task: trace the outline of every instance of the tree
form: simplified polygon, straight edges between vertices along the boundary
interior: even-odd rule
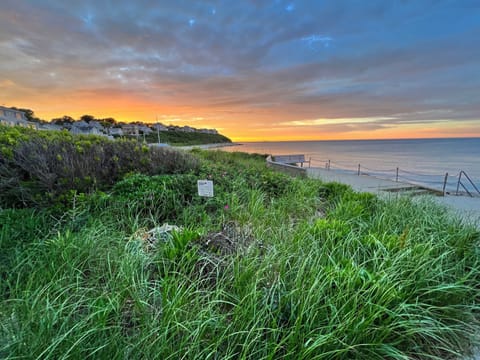
[[[105,118],[103,119],[99,119],[99,121],[103,127],[107,128],[114,127],[117,123],[115,119],[113,118]]]
[[[86,121],[84,122],[90,123],[91,121],[95,121],[95,117],[91,115],[83,115],[80,117],[80,121]]]
[[[59,118],[55,118],[51,119],[51,122],[57,124],[57,125],[72,124],[75,120],[71,117],[67,115],[62,116],[64,117]]]

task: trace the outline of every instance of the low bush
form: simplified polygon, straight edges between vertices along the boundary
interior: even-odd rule
[[[158,222],[171,221],[175,221],[186,207],[192,205],[197,191],[197,178],[192,175],[170,175],[150,176],[139,174],[134,174],[125,178],[114,186],[112,190],[113,195],[111,201],[115,204],[115,208],[120,210],[127,209],[134,212],[140,216],[148,216]]]
[[[133,172],[148,174],[172,174],[189,172],[197,168],[198,164],[194,157],[185,153],[166,148],[147,147],[133,141],[113,141],[93,136],[76,136],[63,132],[30,132],[27,137],[16,129],[6,129],[1,127],[0,142],[3,146],[0,161],[0,207],[21,207],[50,204],[56,201],[69,202],[72,193],[88,193],[98,190],[108,189],[126,174]]]
[[[231,153],[227,153],[220,151],[197,151],[193,152],[199,156],[205,161],[201,168],[200,175],[207,179],[213,180],[217,187],[223,191],[228,192],[238,191],[242,188],[249,189],[257,189],[265,193],[267,200],[285,195],[290,189],[294,179],[284,174],[267,169],[265,165],[265,155],[257,154],[248,154],[237,152]]]
[[[189,145],[213,144],[216,143],[231,143],[231,140],[225,136],[220,134],[212,134],[197,132],[191,132],[191,133],[179,131],[163,131],[158,134],[154,131],[146,136],[146,141],[150,143],[157,143],[160,136],[160,142],[178,146]]]

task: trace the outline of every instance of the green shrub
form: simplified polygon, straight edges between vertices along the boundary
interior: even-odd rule
[[[196,231],[188,229],[184,229],[182,230],[173,232],[170,238],[162,243],[158,244],[158,256],[170,262],[180,262],[182,259],[192,265],[194,264],[197,259],[197,248],[191,246],[193,242],[199,238],[200,234]],[[188,274],[189,270],[182,269]]]
[[[194,157],[185,153],[166,148],[146,147],[134,141],[111,141],[97,136],[76,136],[63,132],[30,132],[27,137],[16,129],[11,130],[0,127],[0,143],[11,151],[0,158],[0,207],[17,207],[48,204],[57,201],[63,203],[68,200],[71,192],[84,193],[108,189],[126,174],[132,172],[151,174],[171,174],[188,172],[197,168],[198,164]]]
[[[128,209],[128,211],[137,213],[138,215],[147,216],[158,222],[169,221],[175,221],[181,214],[184,208],[192,204],[197,191],[197,178],[193,175],[169,175],[149,176],[141,174],[134,174],[127,177],[115,185],[112,190],[112,201],[115,205],[115,209]]]
[[[325,183],[320,186],[318,194],[321,198],[333,203],[339,199],[347,193],[353,193],[351,187],[347,185],[335,182]]]
[[[280,197],[286,194],[289,190],[292,184],[293,178],[287,175],[280,173],[272,171],[260,173],[258,180],[258,188],[267,194],[271,197]]]
[[[196,132],[191,133],[178,131],[165,131],[158,134],[154,131],[146,136],[146,141],[149,143],[158,143],[158,135],[160,135],[161,142],[166,143],[173,145],[198,145],[202,144],[225,143],[231,143],[230,139],[220,134],[212,134]]]
[[[334,208],[329,214],[329,216],[350,221],[351,222],[357,219],[363,219],[373,214],[375,210],[375,207],[378,201],[376,197],[372,194],[366,193],[358,193],[351,190],[346,190],[340,197],[336,195],[336,202],[334,202]]]
[[[266,200],[280,197],[290,190],[293,179],[287,175],[276,172],[266,167],[265,156],[260,154],[248,154],[239,152],[227,153],[220,151],[204,151],[196,150],[195,153],[205,160],[201,168],[200,175],[205,178],[213,180],[217,188],[228,193],[236,191],[242,188],[251,189],[258,189],[266,194]]]

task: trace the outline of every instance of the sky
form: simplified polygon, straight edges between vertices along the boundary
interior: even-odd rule
[[[187,1],[183,0],[117,0],[107,1],[1,0],[0,5],[0,105],[30,108],[41,118],[46,119],[68,115],[75,117],[88,114],[98,117],[113,117],[119,121],[139,121],[213,128],[237,141],[403,138],[480,136],[480,0],[474,0],[264,0]]]

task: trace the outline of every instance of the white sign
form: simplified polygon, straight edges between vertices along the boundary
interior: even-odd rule
[[[197,181],[198,191],[198,195],[204,197],[213,197],[214,195],[213,185],[213,181],[209,180],[199,180]]]

